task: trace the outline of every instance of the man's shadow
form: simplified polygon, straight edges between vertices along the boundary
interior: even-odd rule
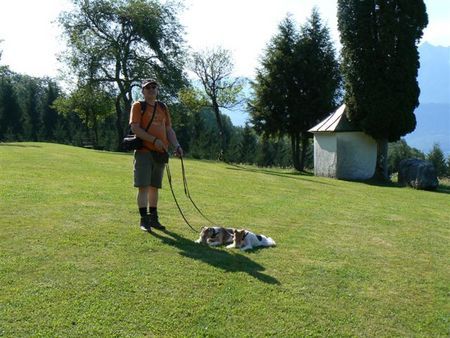
[[[265,270],[265,268],[242,254],[232,253],[214,248],[209,246],[196,243],[177,234],[167,230],[160,233],[150,232],[153,236],[159,239],[165,244],[175,247],[181,251],[180,254],[185,257],[202,261],[213,266],[224,270],[228,272],[246,272],[251,276],[265,283],[272,284],[280,284],[278,280],[261,272]],[[170,236],[162,236],[163,233]]]

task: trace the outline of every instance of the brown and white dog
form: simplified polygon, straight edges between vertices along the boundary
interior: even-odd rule
[[[201,230],[200,237],[195,241],[196,243],[207,244],[211,246],[215,246],[228,244],[233,242],[233,234],[234,228],[214,227],[203,227]]]
[[[239,230],[235,229],[233,232],[233,243],[227,246],[227,248],[239,248],[244,251],[250,249],[257,247],[262,247],[260,246],[266,247],[275,246],[276,244],[272,238],[261,235],[245,230]]]

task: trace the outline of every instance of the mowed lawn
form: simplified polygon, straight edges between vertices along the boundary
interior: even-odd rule
[[[46,143],[0,143],[0,336],[11,337],[134,336],[288,337],[311,336],[406,336],[438,337],[450,336],[450,188],[445,186],[434,192],[321,178],[279,169],[265,169],[206,161],[184,160],[191,196],[204,213],[221,225],[247,229],[270,236],[277,242],[277,246],[248,252],[223,248],[210,248],[194,243],[198,236],[185,225],[173,201],[166,177],[160,196],[160,219],[168,228],[168,232],[145,233],[140,230],[132,180],[132,156]],[[170,165],[177,196],[189,220],[198,228],[209,224],[199,216],[183,193],[180,161],[172,158]]]

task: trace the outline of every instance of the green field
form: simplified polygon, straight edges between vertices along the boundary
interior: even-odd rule
[[[160,220],[168,227],[168,232],[145,233],[140,230],[132,180],[132,156],[45,143],[0,144],[0,336],[11,337],[34,336],[52,337],[93,336],[210,336],[214,337],[387,336],[449,337],[450,331],[450,189],[447,185],[434,192],[321,178],[279,169],[265,169],[205,161],[185,160],[191,196],[205,213],[222,225],[247,229],[270,236],[277,242],[277,247],[244,252],[235,249],[211,248],[193,243],[198,236],[184,224],[173,201],[166,178],[160,196]],[[177,195],[190,221],[197,227],[208,225],[195,211],[183,195],[180,161],[174,158],[170,164]]]

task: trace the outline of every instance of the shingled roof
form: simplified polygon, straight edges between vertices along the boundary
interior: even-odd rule
[[[358,128],[348,120],[345,114],[345,109],[347,105],[343,104],[333,113],[318,124],[312,128],[307,130],[312,133],[319,132],[343,132],[358,131],[362,130]]]

